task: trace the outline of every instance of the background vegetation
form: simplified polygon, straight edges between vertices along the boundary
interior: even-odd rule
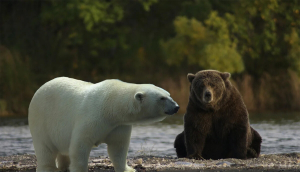
[[[28,0],[18,1],[8,0],[0,2],[0,116],[15,115],[27,115],[27,109],[31,98],[36,90],[45,82],[55,77],[66,76],[92,82],[97,82],[109,78],[117,78],[127,82],[144,83],[153,83],[168,90],[174,98],[181,106],[181,113],[184,113],[189,93],[189,84],[186,79],[186,74],[205,69],[214,69],[233,73],[232,81],[242,93],[247,106],[250,111],[300,110],[300,11],[300,1],[296,0],[162,0],[83,0],[63,1],[51,0],[47,1],[37,0]]]

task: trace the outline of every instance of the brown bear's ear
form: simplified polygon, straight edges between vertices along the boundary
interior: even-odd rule
[[[190,83],[192,83],[192,82],[195,77],[195,75],[191,73],[188,73],[187,77]]]
[[[230,73],[226,72],[220,74],[223,80],[225,81],[229,79],[231,75]]]

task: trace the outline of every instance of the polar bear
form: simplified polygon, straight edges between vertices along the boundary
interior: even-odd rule
[[[95,84],[65,77],[59,77],[46,83],[37,90],[32,99],[29,106],[29,126],[37,159],[37,171],[64,171],[68,169],[72,172],[83,172],[88,170],[88,159],[92,147],[97,146],[102,143],[106,143],[109,156],[114,166],[116,172],[131,171],[136,171],[127,165],[126,160],[131,135],[132,125],[138,123],[146,123],[160,121],[164,119],[169,115],[175,114],[179,108],[178,104],[171,98],[169,93],[163,89],[150,84],[135,84],[123,82],[119,80],[106,80]],[[55,159],[58,162],[56,167]]]

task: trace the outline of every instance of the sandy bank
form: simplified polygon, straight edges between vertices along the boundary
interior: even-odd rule
[[[262,155],[258,158],[245,160],[233,159],[209,160],[194,160],[183,158],[180,159],[171,157],[142,157],[128,158],[128,164],[136,169],[140,172],[149,171],[207,171],[232,172],[245,171],[249,172],[260,171],[300,171],[300,153],[292,153],[288,154],[280,154]],[[6,156],[0,157],[0,171],[35,171],[36,165],[36,157],[33,155],[17,155],[13,156]],[[100,157],[96,158],[89,158],[89,171],[113,171],[113,167],[111,161],[106,157]]]

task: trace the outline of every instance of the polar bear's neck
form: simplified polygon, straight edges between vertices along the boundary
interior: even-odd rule
[[[141,111],[141,108],[137,101],[134,99],[134,95],[135,91],[138,87],[138,84],[133,84],[127,83],[117,80],[105,80],[105,81],[92,85],[86,90],[85,95],[88,99],[89,103],[87,104],[92,104],[99,107],[99,112],[104,112],[107,114],[99,114],[105,116],[106,118],[110,118],[110,121],[114,121],[117,123],[122,123],[130,121],[136,115]],[[83,103],[86,104],[88,103]]]

